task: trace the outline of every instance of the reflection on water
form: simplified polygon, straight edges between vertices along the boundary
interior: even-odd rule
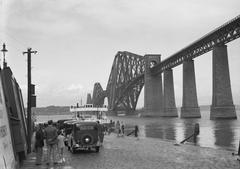
[[[232,150],[237,150],[239,142],[240,137],[239,133],[240,125],[239,120],[240,122],[240,117],[236,120],[209,120],[209,111],[201,111],[202,118],[196,119],[191,119],[169,118],[149,118],[127,117],[109,117],[114,121],[118,120],[123,121],[126,125],[126,130],[132,130],[134,125],[138,125],[140,130],[140,137],[149,137],[163,139],[181,141],[185,138],[193,134],[194,128],[195,123],[199,123],[200,127],[200,133],[197,139],[197,145],[205,147],[222,148]],[[65,116],[61,116],[48,116],[47,117],[41,116],[37,117],[37,121],[46,121],[50,119],[57,121],[57,120],[67,118],[72,118]],[[240,110],[237,110],[237,114],[240,114]],[[193,142],[193,139],[190,139],[189,142]]]
[[[232,127],[232,121],[226,121],[218,120],[220,121],[215,121],[214,128],[214,134],[216,139],[215,141],[215,145],[220,146],[228,147],[232,147],[233,145],[234,135],[234,131]]]
[[[192,135],[193,133],[195,124],[199,122],[197,119],[189,119],[185,121],[184,122],[184,138],[186,138]],[[193,144],[194,140],[193,142],[193,137],[189,139],[188,142],[192,142]]]
[[[127,126],[138,124],[140,127],[141,131],[140,135],[143,137],[149,137],[162,139],[173,140],[180,142],[187,137],[193,134],[195,124],[199,122],[200,128],[200,133],[197,139],[197,145],[205,147],[220,148],[231,150],[237,150],[239,142],[240,137],[239,132],[240,126],[239,121],[240,117],[236,120],[209,120],[209,111],[201,111],[202,118],[192,119],[168,118],[148,118],[126,117],[112,117],[113,120],[117,120],[124,121]],[[187,141],[193,143],[193,138]],[[238,109],[237,114],[240,113]]]
[[[176,135],[175,124],[174,125],[175,120],[170,118],[166,118],[167,124],[163,123],[156,122],[154,123],[146,124],[145,127],[145,136],[148,137],[159,138],[163,139],[174,140],[176,139]]]

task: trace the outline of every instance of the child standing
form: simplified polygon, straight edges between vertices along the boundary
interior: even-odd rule
[[[58,146],[60,157],[60,161],[61,163],[65,162],[65,160],[63,156],[64,146],[65,148],[64,140],[65,138],[62,131],[59,131],[58,140]]]

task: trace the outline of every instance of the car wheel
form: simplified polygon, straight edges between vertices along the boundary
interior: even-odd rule
[[[96,151],[98,154],[100,147],[99,146],[96,146]]]

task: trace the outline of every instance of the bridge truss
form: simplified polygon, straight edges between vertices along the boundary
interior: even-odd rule
[[[142,88],[144,84],[144,80],[143,76],[144,72],[144,61],[143,56],[137,55],[129,52],[123,51],[125,52],[118,52],[115,57],[108,82],[106,91],[107,93],[109,109],[114,111],[125,110],[130,111],[135,110],[137,103],[138,98],[140,94]]]
[[[106,91],[104,91],[100,83],[99,84],[98,82],[94,84],[94,86],[92,98],[92,104],[97,107],[102,107],[104,103],[104,99],[106,96]]]
[[[144,83],[144,65],[145,67],[143,56],[124,51],[125,52],[118,52],[115,56],[107,86],[107,90],[103,90],[100,84],[98,83],[94,85],[94,90],[92,99],[95,106],[99,106],[103,105],[105,97],[108,97],[108,105],[110,110],[116,111],[120,110],[129,111],[135,110],[137,103],[137,101]],[[164,70],[175,67],[181,64],[186,60],[192,59],[212,50],[214,46],[219,45],[223,45],[240,37],[240,15],[226,23],[218,28],[212,31],[196,41],[154,66],[151,70],[152,74],[158,74],[163,72]]]
[[[214,46],[218,45],[222,45],[234,40],[240,37],[240,15],[233,19],[207,34],[201,38],[186,47],[164,60],[160,63],[153,67],[151,70],[153,74],[157,74],[162,72],[167,69],[175,67],[183,63],[184,60],[192,59],[201,55],[208,52],[213,49]]]

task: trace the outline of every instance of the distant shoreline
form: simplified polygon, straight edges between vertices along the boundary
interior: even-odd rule
[[[69,106],[49,106],[45,107],[41,107],[33,108],[32,110],[33,114],[38,116],[39,115],[70,115],[73,113],[70,113],[69,108]],[[199,106],[201,110],[210,110],[210,106],[208,105],[203,105]],[[240,105],[235,105],[236,109],[236,110],[240,110]],[[143,108],[139,108],[141,109],[137,109],[136,111],[143,111]],[[181,107],[177,107],[179,111],[180,108]]]

